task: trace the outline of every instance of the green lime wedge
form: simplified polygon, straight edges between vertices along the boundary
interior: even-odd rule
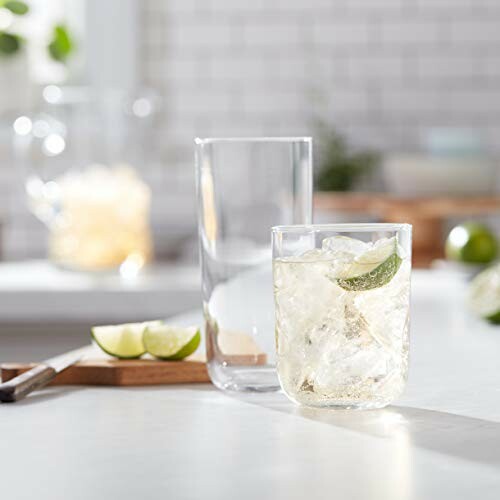
[[[337,279],[338,285],[344,289],[350,291],[364,291],[379,288],[389,283],[395,275],[401,266],[402,260],[396,252],[393,252],[388,258],[368,272],[349,278],[341,279]]]
[[[180,360],[185,358],[195,352],[199,345],[201,338],[199,329],[197,327],[183,328],[163,324],[148,326],[144,332],[143,337],[144,345],[148,353],[158,358],[168,360]]]
[[[146,352],[143,341],[143,334],[145,329],[149,326],[157,326],[163,324],[162,320],[148,322],[114,325],[96,326],[91,329],[91,334],[94,340],[101,349],[106,353],[112,356],[123,359],[131,359],[138,358]]]
[[[495,324],[500,324],[500,263],[484,270],[475,277],[471,282],[469,286],[468,301],[469,307],[476,315],[489,321]]]

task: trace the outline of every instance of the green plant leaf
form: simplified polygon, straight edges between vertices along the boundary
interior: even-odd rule
[[[320,120],[316,126],[318,133],[320,148],[320,162],[318,172],[316,176],[316,188],[322,191],[348,191],[353,189],[359,177],[370,172],[379,163],[379,155],[371,151],[352,151],[344,138],[334,129]]]
[[[16,35],[5,32],[0,32],[0,54],[10,56],[14,54],[20,50],[22,41],[20,37]]]
[[[29,6],[24,2],[16,0],[9,0],[5,2],[4,2],[2,6],[3,7],[9,10],[13,13],[17,15],[24,15],[29,12]]]
[[[74,45],[68,30],[66,26],[60,24],[55,26],[53,30],[52,38],[48,46],[48,50],[51,57],[55,60],[59,62],[65,63],[73,51],[74,49]]]

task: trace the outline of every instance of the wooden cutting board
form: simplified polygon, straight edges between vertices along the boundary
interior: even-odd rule
[[[134,386],[191,383],[206,383],[210,382],[207,370],[206,364],[203,360],[161,361],[148,359],[128,360],[98,359],[89,359],[78,363],[59,374],[50,385],[88,385],[111,386]],[[35,366],[35,364],[5,363],[1,365],[1,381],[7,381]]]
[[[195,355],[183,361],[163,361],[152,359],[119,360],[106,356],[97,354],[70,367],[58,375],[50,385],[89,385],[112,386],[137,386],[190,383],[209,383],[210,382],[204,355]],[[34,367],[37,363],[3,363],[0,367],[1,380],[5,382]],[[238,365],[265,365],[268,357],[263,353],[257,355],[229,355],[224,358],[226,362]]]
[[[149,357],[131,360],[118,360],[104,354],[101,350],[94,346],[85,359],[63,371],[54,380],[50,385],[89,385],[112,386],[137,386],[190,383],[209,383],[210,379],[208,374],[205,355],[197,353],[182,361],[161,361]],[[228,340],[221,335],[224,346],[223,360],[230,365],[245,365],[249,366],[266,365],[267,357],[265,353],[259,350],[257,346],[243,335],[232,332]],[[1,381],[5,382],[37,365],[28,363],[5,363],[0,366]]]

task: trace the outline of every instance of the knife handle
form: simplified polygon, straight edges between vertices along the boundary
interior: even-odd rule
[[[46,385],[56,377],[57,373],[55,369],[47,365],[41,364],[27,371],[4,383],[0,384],[0,401],[5,402],[16,402],[23,398],[33,391]]]

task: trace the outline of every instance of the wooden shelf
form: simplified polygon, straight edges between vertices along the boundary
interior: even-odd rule
[[[448,217],[461,216],[465,217],[500,212],[500,196],[451,196],[399,197],[383,193],[316,192],[314,199],[314,205],[316,210],[355,213],[362,213],[377,217],[383,222],[401,222],[413,224],[413,246],[414,266],[419,267],[428,267],[434,259],[443,257],[443,249],[444,223]]]

